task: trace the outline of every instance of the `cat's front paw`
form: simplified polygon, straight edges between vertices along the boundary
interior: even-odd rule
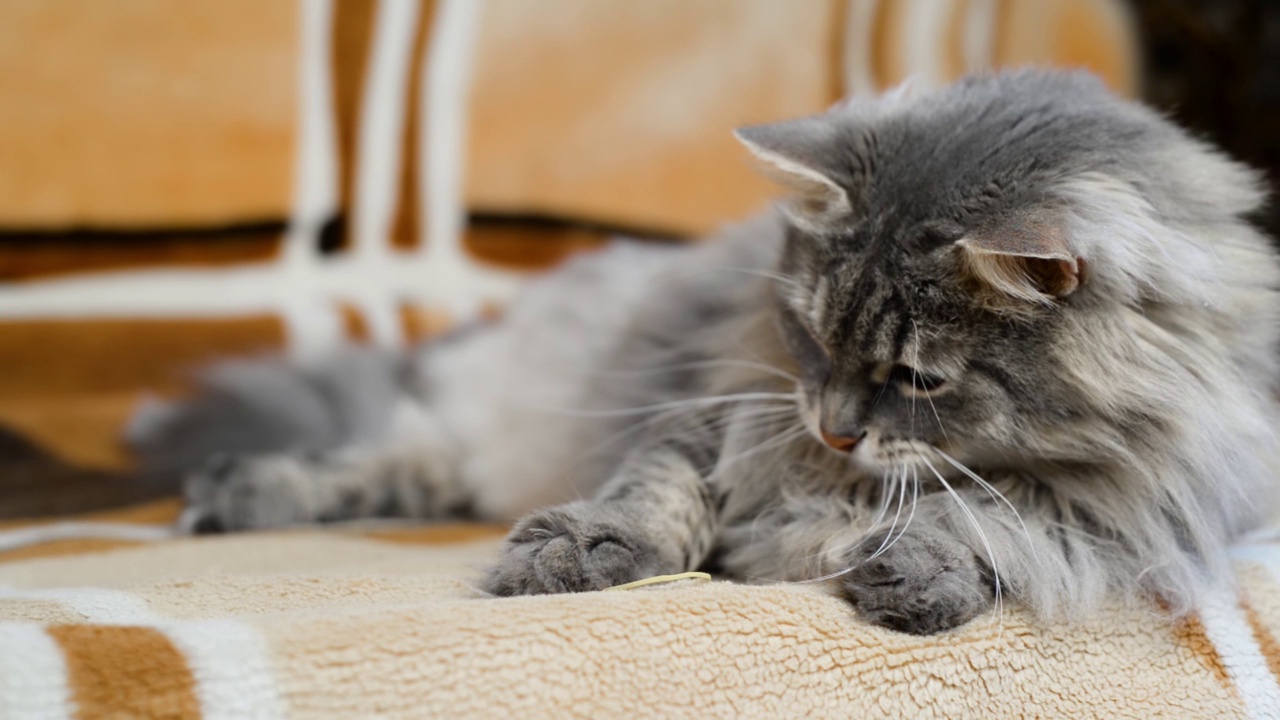
[[[971,550],[942,531],[923,529],[908,531],[899,538],[895,533],[886,549],[880,550],[885,534],[873,535],[874,541],[865,542],[853,551],[850,561],[851,570],[839,579],[842,590],[863,618],[874,624],[910,634],[927,635],[953,629],[993,606],[993,584],[983,572],[977,558]]]
[[[657,553],[626,518],[599,505],[588,503],[576,503],[538,511],[520,521],[508,537],[501,557],[490,570],[484,582],[486,591],[502,596],[595,591],[659,574]]]
[[[186,507],[179,522],[181,531],[198,534],[239,531],[278,527],[312,521],[313,515],[309,508],[308,473],[296,459],[286,455],[242,456],[220,454],[214,456],[186,477],[184,489]]]

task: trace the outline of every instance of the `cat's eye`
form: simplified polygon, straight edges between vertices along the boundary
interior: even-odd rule
[[[877,381],[887,384],[894,384],[901,388],[915,393],[926,394],[938,391],[944,386],[946,381],[942,378],[924,372],[903,364],[893,364],[876,374],[883,378]]]

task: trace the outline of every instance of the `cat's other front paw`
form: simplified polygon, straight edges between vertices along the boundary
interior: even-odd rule
[[[994,600],[993,585],[971,550],[942,531],[923,529],[908,531],[877,554],[885,537],[883,533],[857,547],[849,558],[851,570],[839,578],[841,589],[855,607],[859,615],[871,623],[909,634],[930,635],[958,627],[991,607]]]
[[[595,504],[582,502],[537,511],[519,522],[508,537],[501,557],[488,573],[483,588],[494,595],[506,596],[595,591],[660,574],[658,556],[652,545],[635,528],[633,523],[619,513]]]
[[[187,476],[184,487],[186,507],[179,521],[179,529],[186,533],[205,534],[270,528],[308,522],[314,519],[309,507],[308,473],[297,460],[287,455],[245,456],[217,454]]]

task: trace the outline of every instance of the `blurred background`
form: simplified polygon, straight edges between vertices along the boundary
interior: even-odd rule
[[[765,206],[771,189],[753,174],[729,131],[737,126],[821,111],[845,95],[881,91],[911,76],[927,86],[980,70],[1036,64],[1090,68],[1120,94],[1145,99],[1280,181],[1280,3],[1254,0],[220,0],[4,0],[0,10],[0,519],[88,511],[146,501],[158,490],[128,482],[127,419],[148,396],[181,393],[194,367],[226,354],[281,352],[304,358],[349,341],[403,347],[475,316],[497,313],[529,275],[622,234],[667,242],[691,240]],[[1275,232],[1280,226],[1273,212],[1256,219]]]

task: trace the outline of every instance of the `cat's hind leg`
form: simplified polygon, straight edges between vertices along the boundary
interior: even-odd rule
[[[216,365],[203,372],[198,394],[180,403],[154,403],[136,415],[129,438],[141,459],[145,481],[183,486],[188,506],[182,523],[188,530],[231,531],[380,516],[434,518],[453,513],[469,502],[458,481],[460,445],[440,417],[439,410],[425,400],[421,359],[416,355],[350,347],[311,364],[257,359],[233,360]]]
[[[341,447],[334,450],[280,452],[256,454],[216,454],[187,475],[184,485],[186,507],[181,523],[183,529],[198,533],[239,531],[379,517],[431,519],[464,514],[470,501],[457,479],[456,464],[445,431],[408,400],[392,420],[389,435],[381,441]]]

